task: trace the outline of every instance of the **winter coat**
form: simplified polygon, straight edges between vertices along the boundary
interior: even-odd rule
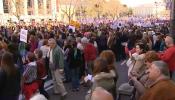
[[[159,54],[159,56],[161,59],[161,60],[165,61],[168,65],[169,66],[169,70],[173,72],[175,71],[175,62],[174,64],[175,60],[175,46],[171,47],[164,51],[163,53]]]
[[[53,68],[52,69],[56,70],[57,69],[65,67],[64,66],[64,55],[62,49],[58,46],[57,46],[53,49],[52,53],[53,61],[53,67],[52,65]]]
[[[116,76],[115,72],[111,70],[110,73],[108,73],[102,72],[94,76],[92,80],[93,80],[92,91],[94,91],[96,87],[101,87],[108,91],[109,92],[114,96],[116,92],[115,93],[116,89],[115,87],[116,87],[115,79],[114,79]]]
[[[84,51],[84,57],[86,62],[92,61],[96,59],[97,53],[97,51],[93,44],[89,43],[85,46],[83,53]]]
[[[172,81],[168,79],[163,79],[165,80],[161,80],[159,81],[150,88],[144,93],[140,99],[141,100],[175,100],[175,94],[174,96],[175,90],[175,85],[173,81],[172,83]]]
[[[71,50],[70,48],[69,58],[67,58],[71,60],[69,60],[70,62],[69,61],[70,64],[70,68],[76,68],[81,66],[82,60],[82,55],[80,50],[76,48],[72,48]]]
[[[17,100],[17,98],[20,92],[20,86],[21,76],[19,71],[17,69],[17,71],[16,75],[10,76],[8,76],[6,72],[1,68],[0,69],[0,100],[12,100],[13,97],[13,100]]]
[[[131,59],[133,63],[131,70],[129,67],[131,73],[134,73],[138,75],[144,72],[146,67],[145,66],[144,60],[145,56],[145,54],[141,54],[139,55],[136,53],[134,53],[132,58]]]

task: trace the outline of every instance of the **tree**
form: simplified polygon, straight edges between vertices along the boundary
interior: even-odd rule
[[[118,17],[120,16],[118,15],[122,12],[124,12],[128,9],[125,9],[128,7],[123,7],[119,1],[120,0],[90,0],[86,1],[88,3],[86,3],[88,7],[87,12],[87,13],[89,16],[90,17],[100,18],[101,17],[106,17],[112,19],[110,18],[114,19]]]
[[[107,15],[108,18],[116,19],[114,18],[118,17],[121,7],[120,5],[121,5],[119,1],[117,0],[105,0],[104,11],[103,13],[106,15]]]
[[[66,0],[62,1],[60,0],[61,5],[60,8],[62,12],[66,15],[69,21],[69,24],[70,22],[73,18],[75,14],[76,7],[78,0]]]
[[[19,22],[20,18],[21,14],[22,15],[23,6],[23,2],[25,1],[21,0],[10,0],[10,2],[8,2],[10,7],[9,6],[9,10],[12,11],[10,13],[15,16],[16,16],[16,17],[18,20]],[[15,11],[13,11],[13,10],[15,6]]]

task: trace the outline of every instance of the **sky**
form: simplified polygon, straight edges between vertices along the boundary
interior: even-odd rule
[[[152,3],[153,5],[155,1],[162,1],[160,0],[120,0],[122,4],[125,4],[130,7],[134,7],[144,4],[149,4]]]

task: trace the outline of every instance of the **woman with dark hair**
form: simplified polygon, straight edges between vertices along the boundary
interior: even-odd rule
[[[136,100],[138,100],[140,96],[144,93],[146,88],[150,88],[149,87],[152,83],[152,81],[148,80],[148,74],[146,70],[147,69],[145,69],[143,74],[140,76],[139,77],[135,76],[131,76],[131,79],[135,88],[136,88],[136,95],[135,93],[136,97],[135,95]],[[148,69],[149,67],[150,65],[151,67],[152,62],[155,61],[159,61],[160,59],[158,55],[155,51],[147,51],[149,52],[145,53],[145,57],[144,60],[147,67]]]
[[[18,98],[20,91],[20,84],[21,78],[20,73],[17,69],[14,63],[13,57],[11,53],[7,52],[5,52],[2,56],[1,62],[0,73],[0,100],[18,100]]]
[[[148,49],[146,45],[140,42],[136,44],[136,52],[133,54],[130,53],[129,56],[130,56],[130,60],[131,64],[130,63],[129,65],[127,61],[127,65],[129,67],[128,71],[128,75],[129,77],[132,73],[133,74],[137,76],[139,76],[142,72],[143,74],[143,70],[144,71],[146,67],[144,63],[145,54]]]

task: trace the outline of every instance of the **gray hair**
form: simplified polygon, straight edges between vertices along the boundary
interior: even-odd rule
[[[50,38],[48,41],[48,43],[52,43],[56,44],[56,40],[54,38]]]
[[[161,73],[167,77],[170,77],[170,74],[167,63],[166,63],[163,61],[155,61],[151,63],[154,64],[161,72]]]

